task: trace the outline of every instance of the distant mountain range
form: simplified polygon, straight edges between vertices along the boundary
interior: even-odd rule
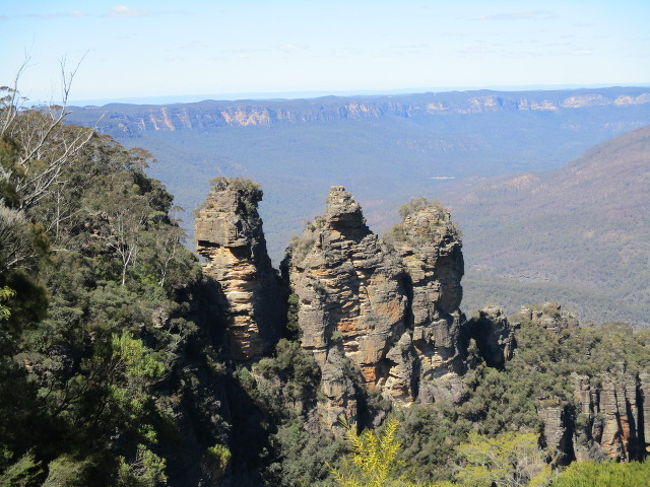
[[[571,163],[557,170],[491,179],[462,191],[449,192],[444,199],[452,205],[454,217],[462,222],[465,233],[464,249],[467,266],[464,284],[466,291],[465,307],[471,309],[490,301],[505,305],[512,311],[522,304],[557,299],[579,312],[583,318],[592,320],[633,321],[650,326],[650,163],[650,127],[645,127],[596,146]]]
[[[548,270],[532,273],[524,264],[503,269],[493,261],[481,261],[482,250],[495,248],[475,231],[480,228],[478,207],[471,207],[468,190],[488,178],[559,168],[589,148],[618,135],[650,125],[650,87],[613,87],[593,89],[513,92],[479,91],[283,100],[206,101],[195,103],[160,105],[113,104],[100,107],[74,107],[68,121],[97,127],[129,146],[140,146],[151,150],[159,160],[149,170],[149,174],[163,181],[185,209],[185,227],[191,232],[192,211],[203,199],[214,176],[242,176],[261,182],[266,196],[260,207],[271,257],[277,265],[291,236],[301,233],[304,222],[318,214],[330,186],[342,184],[357,196],[373,229],[381,232],[397,221],[396,208],[417,194],[455,205],[454,217],[464,229],[468,267],[464,309],[470,309],[489,296],[509,306],[525,295],[517,291],[524,288],[546,290],[549,281],[572,276],[570,264],[564,273]],[[572,295],[571,303],[595,303],[594,310],[602,310],[610,300],[602,285],[584,287],[585,279],[567,281],[557,299]],[[501,234],[495,225],[493,235],[511,239],[522,238],[517,227],[505,226]],[[625,316],[638,317],[638,297],[629,297],[630,312]],[[522,188],[534,186],[535,176],[527,176],[518,181]],[[502,280],[490,295],[489,279]],[[604,254],[596,259],[607,263],[611,257]],[[553,296],[558,289],[534,295]],[[598,195],[599,187],[594,183],[590,191]],[[568,215],[558,226],[572,223]],[[617,282],[627,277],[615,273]],[[593,247],[581,247],[583,254]],[[480,198],[488,198],[483,189]],[[589,306],[577,305],[581,311]]]
[[[597,89],[513,92],[499,92],[487,90],[464,92],[430,93],[425,94],[344,97],[330,96],[299,100],[265,100],[217,101],[207,100],[199,102],[158,105],[109,104],[101,107],[76,108],[70,120],[86,125],[98,122],[103,131],[117,137],[126,136],[132,137],[153,131],[202,130],[224,127],[270,126],[280,123],[330,122],[337,120],[356,120],[379,119],[390,116],[414,119],[440,115],[506,112],[556,112],[597,107],[626,107],[650,104],[650,88],[614,88]]]

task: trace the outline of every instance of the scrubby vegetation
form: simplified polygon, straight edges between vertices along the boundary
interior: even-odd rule
[[[457,463],[447,465],[447,476],[452,479],[429,482],[416,481],[413,473],[400,472],[399,467],[406,462],[400,459],[398,453],[403,450],[405,443],[395,435],[400,423],[393,418],[387,422],[381,433],[367,432],[359,435],[351,431],[348,435],[350,451],[343,459],[340,468],[333,468],[332,473],[337,485],[341,487],[544,487],[636,487],[646,484],[650,474],[650,461],[623,463],[586,461],[573,463],[566,468],[554,470],[545,460],[543,451],[539,449],[536,434],[508,432],[493,437],[471,433],[466,442],[458,445],[454,450],[458,456]]]
[[[145,176],[144,169],[151,156],[143,150],[127,150],[110,138],[81,127],[65,126],[62,111],[20,111],[15,108],[15,93],[8,89],[0,110],[0,153],[1,169],[0,216],[0,352],[0,468],[2,485],[100,485],[155,486],[165,483],[169,441],[178,431],[174,408],[174,390],[183,351],[197,332],[196,316],[192,316],[192,293],[201,280],[198,262],[181,244],[183,233],[171,217],[172,197],[158,182]]]

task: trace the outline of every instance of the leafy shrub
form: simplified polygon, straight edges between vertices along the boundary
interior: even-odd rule
[[[575,462],[570,465],[551,482],[550,487],[638,487],[646,485],[650,482],[650,459],[643,462],[620,463],[606,462],[599,463],[593,461]]]

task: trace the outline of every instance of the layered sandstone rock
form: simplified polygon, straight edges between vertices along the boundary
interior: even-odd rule
[[[565,465],[571,462],[574,458],[572,439],[572,431],[569,426],[571,424],[570,413],[567,406],[557,403],[558,404],[542,405],[539,409],[538,414],[543,423],[542,437],[547,447],[563,453],[557,460],[558,463]]]
[[[516,325],[511,325],[503,310],[496,306],[491,305],[478,310],[474,316],[468,321],[466,328],[468,335],[476,341],[480,354],[488,366],[502,369],[507,361],[511,359],[516,346],[516,342],[514,334]]]
[[[548,446],[564,453],[564,461],[593,459],[602,460],[607,458],[619,461],[627,461],[641,458],[649,446],[644,411],[649,409],[646,398],[650,385],[647,381],[647,373],[640,373],[626,369],[625,363],[620,363],[612,370],[592,376],[574,374],[572,378],[573,402],[550,407],[541,406],[539,412],[544,425],[544,435]],[[522,307],[520,313],[513,318],[514,323],[528,321],[531,325],[542,327],[561,336],[564,330],[579,327],[576,315],[562,309],[558,303],[551,302],[537,307]]]
[[[292,288],[299,298],[298,320],[300,325],[302,346],[313,353],[322,370],[327,363],[329,369],[333,369],[332,356],[340,357],[339,368],[343,358],[348,358],[359,369],[362,383],[371,390],[395,379],[400,380],[400,385],[390,384],[397,396],[411,397],[409,379],[402,377],[408,367],[387,358],[387,354],[400,339],[406,328],[407,291],[404,285],[405,277],[401,264],[395,255],[366,225],[359,205],[343,187],[333,187],[328,197],[326,214],[308,224],[303,236],[292,243],[284,265]],[[329,387],[324,377],[324,388]]]
[[[646,413],[648,409],[647,393],[650,389],[648,374],[644,372],[639,374],[625,371],[622,365],[619,369],[598,380],[584,376],[574,376],[574,396],[582,417],[581,424],[576,428],[574,438],[575,455],[578,460],[609,458],[621,461],[640,459],[650,448],[650,438],[647,434]]]
[[[419,399],[425,403],[443,399],[455,402],[461,398],[462,392],[460,376],[464,371],[464,350],[459,349],[464,318],[459,308],[462,297],[461,281],[464,271],[460,234],[448,211],[438,204],[419,198],[401,208],[402,223],[395,226],[385,237],[394,247],[406,269],[409,279],[411,298],[409,324],[412,329],[412,342],[416,354],[419,371]]]
[[[261,219],[257,211],[257,206],[262,197],[262,192],[256,184],[248,180],[219,178],[215,183],[205,203],[197,213],[195,220],[195,234],[198,252],[208,260],[203,267],[204,274],[215,280],[217,298],[224,311],[226,341],[233,359],[246,361],[258,357],[270,349],[276,342],[286,316],[286,288],[274,269],[267,254]]]
[[[459,375],[462,371],[462,353],[458,345],[463,318],[458,308],[462,293],[459,283],[464,270],[458,234],[446,211],[428,204],[417,204],[385,242],[366,227],[359,203],[341,186],[330,189],[325,215],[309,223],[302,237],[292,241],[282,270],[298,298],[298,318],[303,348],[313,353],[323,372],[322,388],[329,402],[325,415],[352,413],[355,408],[350,401],[354,396],[352,385],[357,378],[363,389],[378,392],[396,404],[409,405],[418,395],[423,401],[458,400],[461,391]],[[345,370],[344,361],[349,361],[348,382],[333,372],[337,365]],[[334,386],[328,382],[328,376],[333,378]]]
[[[646,420],[650,411],[650,374],[626,369],[625,363],[620,363],[612,370],[592,376],[572,374],[568,389],[573,391],[573,400],[569,401],[552,395],[539,399],[538,413],[543,425],[543,438],[546,446],[561,453],[557,461],[565,464],[571,461],[592,459],[599,460],[610,459],[625,461],[642,458],[645,451],[650,451],[650,428]],[[525,323],[529,326],[543,328],[563,339],[566,330],[578,327],[579,323],[575,314],[562,309],[558,303],[549,302],[539,306],[523,306],[518,314],[508,319],[498,307],[492,306],[481,309],[468,323],[465,329],[468,337],[476,341],[482,357],[489,366],[502,368],[515,352],[514,331]]]

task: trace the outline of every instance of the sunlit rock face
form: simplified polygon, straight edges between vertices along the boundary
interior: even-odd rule
[[[355,381],[365,390],[377,392],[398,405],[409,405],[418,397],[424,401],[458,400],[461,395],[462,352],[459,348],[462,315],[458,308],[462,294],[460,282],[463,272],[463,265],[460,240],[446,210],[422,201],[385,240],[371,232],[365,223],[360,206],[343,187],[334,186],[328,196],[325,214],[308,223],[302,236],[291,243],[282,269],[299,303],[298,318],[303,348],[312,353],[324,372],[321,387],[328,399],[323,415],[331,421],[337,414],[354,413]],[[335,377],[330,371],[337,367],[348,372],[349,382],[337,376],[334,384],[329,384],[327,377]]]
[[[608,458],[623,461],[639,459],[650,452],[649,427],[646,419],[649,411],[648,399],[650,391],[650,375],[646,372],[636,373],[628,370],[621,364],[618,370],[614,370],[600,381],[584,376],[574,374],[574,397],[584,421],[579,425],[566,425],[574,431],[573,445],[575,457],[579,460]]]
[[[622,361],[600,376],[591,376],[574,372],[570,375],[570,384],[573,400],[569,403],[551,395],[540,403],[538,411],[543,424],[543,437],[546,445],[561,452],[564,456],[559,460],[567,463],[575,459],[582,461],[586,459],[628,461],[642,458],[650,449],[649,434],[650,428],[646,419],[650,410],[650,376],[648,372],[631,369]],[[561,340],[568,330],[578,327],[579,323],[575,314],[565,310],[556,302],[547,302],[540,306],[523,306],[518,314],[511,318],[513,328],[525,322],[534,327],[543,328],[552,332]],[[501,326],[502,316],[481,315],[484,321],[492,320],[492,330],[508,330],[508,325]],[[599,358],[595,356],[591,358],[595,361]]]
[[[216,182],[203,206],[198,210],[195,220],[195,235],[198,253],[208,260],[203,267],[204,274],[215,281],[217,298],[225,311],[223,317],[226,341],[231,355],[235,360],[245,361],[260,357],[275,345],[286,318],[286,288],[274,269],[267,254],[261,219],[257,211],[257,206],[262,197],[262,192],[256,184],[247,180],[222,178]]]
[[[419,198],[401,208],[403,222],[395,226],[386,236],[396,250],[409,276],[412,341],[417,358],[419,372],[418,395],[421,402],[431,402],[441,400],[456,402],[460,400],[463,392],[460,376],[464,371],[462,336],[464,317],[459,308],[462,297],[461,281],[464,271],[460,233],[447,210],[439,205]]]

